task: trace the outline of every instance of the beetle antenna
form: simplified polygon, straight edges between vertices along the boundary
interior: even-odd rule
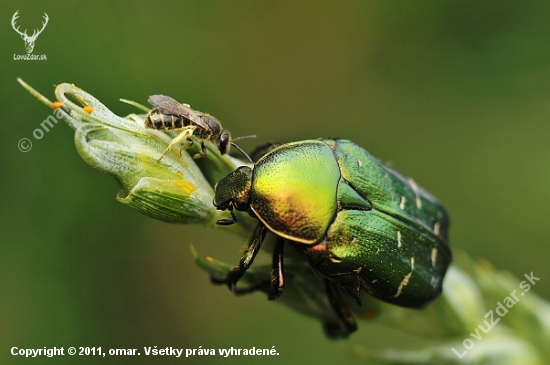
[[[251,164],[255,164],[254,163],[250,156],[242,149],[239,146],[232,142],[230,142],[230,144],[240,151],[247,159]]]

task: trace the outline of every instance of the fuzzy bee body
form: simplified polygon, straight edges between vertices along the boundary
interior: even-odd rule
[[[168,130],[181,129],[190,125],[192,123],[187,119],[175,115],[162,113],[159,109],[153,109],[147,116],[145,123],[145,127],[151,129],[167,131]]]
[[[191,147],[194,143],[192,136],[200,140],[201,146],[201,152],[193,156],[196,158],[204,156],[207,152],[203,142],[209,140],[215,144],[222,155],[227,153],[231,144],[231,137],[229,131],[223,129],[220,122],[211,115],[194,110],[187,104],[183,104],[170,97],[163,95],[153,95],[148,98],[149,103],[155,107],[147,116],[145,120],[145,127],[157,130],[169,131],[170,130],[182,130],[172,141],[159,159],[162,159],[171,148],[185,141],[187,143],[180,150],[180,155],[182,150]]]

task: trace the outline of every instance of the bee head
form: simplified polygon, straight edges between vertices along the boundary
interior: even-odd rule
[[[222,155],[228,153],[230,146],[231,138],[230,134],[227,130],[223,129],[221,133],[219,139],[219,147],[218,145],[219,150]]]

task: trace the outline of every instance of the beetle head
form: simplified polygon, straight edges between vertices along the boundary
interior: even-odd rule
[[[248,211],[250,207],[249,202],[249,194],[251,187],[253,170],[249,167],[245,166],[241,166],[236,170],[225,177],[216,184],[215,188],[215,195],[213,203],[218,210],[232,210],[234,208],[240,211]]]

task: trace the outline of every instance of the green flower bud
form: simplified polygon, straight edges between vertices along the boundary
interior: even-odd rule
[[[154,218],[171,223],[197,223],[214,225],[217,220],[225,217],[223,212],[217,211],[213,205],[213,190],[212,185],[216,179],[229,173],[242,163],[228,156],[220,156],[211,145],[206,147],[211,151],[201,161],[207,172],[206,177],[190,155],[196,154],[197,150],[180,153],[176,147],[159,161],[160,156],[172,138],[168,134],[143,127],[145,115],[132,114],[126,117],[117,116],[90,94],[71,84],[64,83],[56,86],[55,95],[61,108],[55,110],[56,115],[66,121],[75,131],[75,145],[80,156],[93,167],[113,176],[120,184],[122,189],[117,196],[118,201]],[[47,106],[56,107],[53,103],[19,79],[21,84]],[[236,225],[234,229],[244,229]]]

